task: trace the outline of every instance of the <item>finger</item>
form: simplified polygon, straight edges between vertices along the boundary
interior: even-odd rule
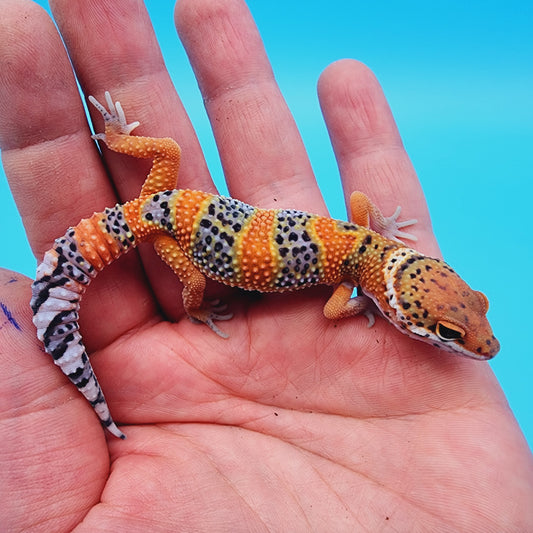
[[[70,66],[59,36],[49,16],[35,3],[22,0],[11,0],[3,4],[3,14],[0,20],[1,45],[0,50],[0,140],[4,164],[16,202],[22,215],[31,245],[38,257],[48,248],[53,239],[71,223],[77,223],[80,217],[92,212],[98,202],[113,203],[116,198],[100,168],[99,159],[90,140],[88,127]],[[28,84],[28,72],[31,72],[32,82]]]
[[[143,0],[120,0],[93,2],[82,0],[51,0],[50,5],[85,95],[93,94],[99,101],[104,102],[103,93],[107,89],[115,100],[121,101],[129,123],[137,119],[141,124],[134,134],[156,137],[172,137],[181,145],[183,155],[178,184],[178,188],[194,188],[210,191],[214,190],[200,146],[189,119],[177,94],[167,71]],[[103,149],[110,173],[122,198],[127,199],[137,196],[149,168],[149,163],[109,152]],[[103,121],[90,105],[97,131],[103,131]]]
[[[108,451],[100,426],[82,396],[75,397],[69,387],[65,387],[62,374],[49,357],[43,354],[35,335],[28,303],[31,294],[30,279],[0,268],[0,433],[0,465],[1,477],[0,490],[2,531],[19,529],[34,530],[42,520],[42,505],[56,510],[47,517],[47,531],[71,530],[73,515],[83,519],[87,512],[87,502],[98,501],[109,469]],[[53,483],[53,490],[42,490],[46,485]],[[77,453],[65,453],[66,449],[77,450]],[[81,474],[86,481],[80,483]]]
[[[391,112],[380,85],[370,70],[359,62],[348,60],[343,60],[330,65],[321,76],[318,87],[320,101],[340,170],[346,198],[355,190],[360,190],[368,194],[386,215],[392,214],[399,204],[402,208],[402,219],[417,219],[418,223],[408,230],[419,238],[418,246],[427,253],[438,254],[438,248],[431,230],[431,224],[423,193],[413,167],[404,148]]]
[[[52,22],[46,13],[34,3],[23,0],[4,1],[0,27],[0,138],[5,170],[25,225],[29,240],[39,260],[57,237],[64,234],[68,226],[77,224],[81,218],[116,202],[116,197],[103,169],[98,155],[92,142],[73,74],[62,42]],[[91,290],[84,299],[82,324],[90,350],[109,342],[125,331],[146,320],[155,310],[150,293],[146,288],[140,266],[133,254],[122,262],[112,266],[111,275],[96,280],[100,291]],[[32,72],[32,83],[28,83],[28,72]],[[114,279],[115,275],[122,281],[119,285]],[[116,302],[120,302],[124,307],[117,308]]]
[[[176,7],[176,25],[196,75],[216,139],[229,188],[233,196],[264,207],[295,207],[322,213],[326,211],[298,130],[276,83],[259,34],[250,13],[242,0],[179,0]]]
[[[115,101],[121,101],[129,122],[136,120],[142,122],[134,134],[158,137],[172,136],[181,145],[183,157],[177,184],[177,188],[190,188],[215,191],[195,133],[180,100],[175,91],[167,71],[144,4],[141,0],[120,0],[93,3],[82,0],[52,0],[50,4],[81,85],[86,94],[92,94],[103,103],[103,90],[108,90]],[[159,260],[150,247],[141,247],[140,251],[146,272],[159,303],[167,315],[176,320],[181,315],[181,288],[172,272]],[[109,173],[122,201],[137,197],[150,167],[150,162],[114,153],[103,147],[102,151]],[[103,122],[101,116],[95,116],[95,131],[103,131]]]

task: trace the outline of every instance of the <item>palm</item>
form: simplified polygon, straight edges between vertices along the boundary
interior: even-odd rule
[[[328,324],[320,313],[328,290],[256,297],[234,291],[224,295],[237,316],[222,326],[231,336],[226,341],[180,317],[178,283],[146,246],[138,257],[132,254],[105,270],[90,288],[82,304],[81,326],[94,366],[113,413],[129,437],[126,441],[106,440],[94,413],[43,354],[34,336],[29,315],[28,281],[4,273],[2,299],[20,323],[22,331],[7,326],[0,331],[6,346],[16,345],[23,358],[2,350],[4,447],[7,451],[4,522],[67,531],[82,522],[92,529],[229,530],[380,530],[389,523],[397,529],[500,529],[510,522],[520,531],[532,517],[524,507],[533,485],[531,457],[489,367],[440,353],[403,336],[381,320],[369,331],[363,318]],[[215,18],[207,17],[210,3],[181,1],[177,15],[181,34],[201,83],[233,194],[266,207],[283,188],[283,205],[324,211],[297,133],[270,77],[253,27],[239,2],[230,2]],[[20,147],[4,143],[5,163],[34,248],[39,255],[66,226],[116,200],[82,123],[74,86],[59,98],[53,81],[68,78],[68,65],[42,16],[31,9],[22,40],[39,34],[54,63],[41,89],[42,106],[29,105],[34,96],[20,86],[23,72],[45,69],[9,29],[20,27],[24,2],[15,2],[2,21],[3,50],[17,50],[20,70],[0,81],[1,101],[17,93],[14,109],[28,110],[27,122],[4,121],[1,138],[22,139]],[[428,227],[426,211],[419,211],[422,197],[377,83],[361,65],[343,62],[330,68],[321,80],[320,94],[347,191],[361,185],[386,209],[400,203]],[[196,140],[166,78],[158,74],[159,99],[155,107],[134,97],[133,84],[120,96],[130,120],[139,119],[149,135],[173,135],[180,143],[186,156],[179,186],[211,187]],[[54,1],[59,23],[84,89],[97,94],[119,82],[116,64],[128,64],[126,47],[111,71],[92,59],[98,49],[90,25],[103,22],[86,2]],[[142,180],[141,164],[106,152],[107,163],[122,198],[136,196]],[[248,34],[247,51],[228,45],[213,53],[194,32],[216,35],[226,30],[204,26],[231,18],[234,31]],[[260,96],[271,112],[240,129],[230,96],[249,103]],[[137,8],[119,12],[126,2],[117,2],[106,23],[113,27],[113,16],[128,17],[130,30],[150,43],[150,31]],[[251,64],[261,65],[258,83],[242,79],[240,94],[225,96],[223,75],[237,77]],[[45,161],[51,146],[40,152],[42,138],[29,125],[49,124],[49,142],[58,147],[54,160]],[[421,246],[435,254],[435,242],[419,228]],[[30,185],[19,176],[37,164],[43,165]],[[152,44],[142,50],[150,64],[159,61]],[[64,131],[70,134],[67,152],[61,149]],[[216,119],[233,113],[232,127]],[[51,166],[61,179],[47,183]],[[76,25],[77,12],[84,11],[84,27]],[[3,73],[11,65],[2,51]],[[67,160],[74,151],[78,172]],[[77,41],[96,49],[79,51]],[[254,133],[266,132],[259,147]],[[52,110],[63,105],[59,122]],[[40,199],[36,202],[36,184],[41,180]],[[379,201],[383,188],[393,193]]]

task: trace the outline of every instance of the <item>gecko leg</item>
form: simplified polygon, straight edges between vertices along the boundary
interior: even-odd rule
[[[170,266],[183,284],[183,290],[182,295],[185,312],[193,322],[203,323],[210,327],[216,334],[223,338],[229,337],[216,326],[215,321],[224,321],[232,318],[232,313],[224,313],[226,307],[217,300],[209,303],[204,301],[204,294],[206,283],[206,278],[196,267],[181,249],[176,241],[168,235],[158,235],[153,242],[155,250],[164,262]]]
[[[346,281],[339,284],[335,289],[332,295],[326,303],[323,311],[326,318],[333,320],[354,316],[362,313],[368,318],[368,328],[372,327],[376,321],[372,310],[373,304],[371,299],[367,296],[362,294],[352,297],[354,286],[352,283]]]
[[[141,190],[140,197],[167,190],[171,190],[176,188],[181,156],[180,146],[172,138],[155,138],[130,135],[131,133],[140,123],[136,121],[128,124],[120,102],[113,103],[110,94],[106,91],[105,96],[108,109],[92,96],[88,96],[89,100],[101,114],[104,119],[105,127],[105,133],[93,134],[92,139],[103,141],[113,151],[139,158],[148,158],[153,160],[152,167]]]
[[[350,198],[351,218],[352,222],[361,226],[373,229],[385,237],[402,243],[401,239],[406,239],[416,241],[416,236],[400,230],[403,228],[417,223],[417,219],[411,219],[406,221],[398,222],[398,218],[401,211],[401,206],[397,207],[392,216],[385,217],[377,206],[362,192],[356,191],[351,194]]]

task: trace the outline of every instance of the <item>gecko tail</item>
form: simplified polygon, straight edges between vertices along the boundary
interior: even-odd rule
[[[78,325],[80,300],[88,285],[101,269],[101,264],[97,268],[81,254],[76,237],[76,228],[70,228],[64,236],[56,240],[52,249],[47,252],[37,269],[36,278],[32,285],[31,307],[34,314],[33,322],[37,329],[37,337],[43,342],[46,352],[53,358],[54,362],[78,389],[92,406],[103,426],[118,438],[124,439],[125,435],[120,430],[111,417],[109,409],[88,357]]]

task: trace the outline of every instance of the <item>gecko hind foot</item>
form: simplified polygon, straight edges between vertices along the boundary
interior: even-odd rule
[[[226,321],[233,318],[233,313],[224,313],[227,309],[229,305],[219,302],[221,301],[217,299],[206,302],[209,307],[206,309],[202,309],[194,312],[194,315],[189,314],[189,319],[196,324],[205,324],[214,332],[221,337],[225,339],[229,337],[229,335],[220,330],[214,321]]]
[[[127,123],[124,111],[119,101],[113,102],[110,94],[107,90],[105,93],[105,97],[108,109],[103,105],[93,96],[89,96],[88,99],[100,113],[104,120],[106,129],[109,128],[113,129],[117,134],[130,135],[133,130],[140,125],[140,121],[135,121],[129,124]],[[100,133],[90,136],[95,140],[99,140],[106,141],[106,133]]]

